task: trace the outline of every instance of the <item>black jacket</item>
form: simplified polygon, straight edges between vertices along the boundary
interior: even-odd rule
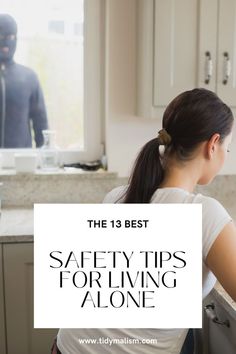
[[[6,148],[19,148],[32,147],[32,140],[31,131],[33,127],[34,139],[37,147],[41,146],[43,143],[42,129],[43,130],[48,128],[47,118],[44,100],[41,88],[37,77],[34,71],[22,65],[18,64],[12,61],[6,63],[4,68],[0,71],[0,146]]]

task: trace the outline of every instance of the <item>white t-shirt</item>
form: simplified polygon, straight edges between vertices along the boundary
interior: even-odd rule
[[[104,354],[108,353],[121,354],[179,354],[186,336],[188,329],[60,329],[58,335],[58,347],[62,354]],[[199,193],[197,194],[190,193],[180,188],[174,187],[158,188],[152,197],[151,203],[202,203],[202,237],[203,281],[203,297],[204,299],[214,286],[216,279],[205,263],[206,258],[211,247],[217,237],[225,225],[233,220],[223,206],[218,201],[213,198],[205,196]],[[105,196],[104,203],[113,203],[117,202],[122,203],[123,199],[122,197],[128,186],[121,186],[114,189]],[[112,344],[108,343],[109,339],[114,341]],[[88,342],[93,339],[93,343]],[[99,343],[100,340],[103,344]]]

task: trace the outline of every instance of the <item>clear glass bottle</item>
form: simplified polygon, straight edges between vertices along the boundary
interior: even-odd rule
[[[44,143],[40,150],[41,164],[41,169],[45,171],[54,171],[58,169],[59,167],[59,150],[56,144],[56,131],[50,130],[43,130]]]

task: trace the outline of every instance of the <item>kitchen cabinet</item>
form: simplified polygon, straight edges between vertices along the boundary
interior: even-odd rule
[[[182,91],[182,87],[192,87],[196,86],[197,80],[197,71],[198,51],[197,47],[198,35],[198,0],[192,0],[168,1],[156,0],[154,3],[154,53],[154,67],[153,100],[154,106],[166,106],[172,98]]]
[[[5,322],[4,305],[4,301],[3,282],[3,248],[1,244],[0,245],[0,353],[2,354],[6,354],[6,349],[5,330]]]
[[[219,15],[218,30],[218,40],[217,44],[218,48],[216,61],[215,65],[218,65],[217,77],[216,90],[220,97],[228,104],[233,107],[236,107],[236,53],[235,49],[236,41],[236,34],[235,30],[236,22],[236,4],[235,0],[219,0],[219,7],[218,11]],[[228,72],[229,76],[227,79],[227,73]],[[224,80],[226,81],[224,84]]]
[[[236,340],[235,336],[236,330],[236,316],[235,312],[229,304],[220,297],[219,293],[213,290],[205,300],[204,303],[205,307],[204,314],[202,343],[203,349],[203,354],[220,354],[224,353],[231,354],[235,354],[236,350]]]
[[[232,107],[236,107],[236,54],[235,50],[236,36],[236,4],[235,0],[147,0],[138,0],[137,23],[138,32],[137,57],[138,78],[137,109],[139,115],[151,118],[160,118],[167,104],[177,95],[181,92],[196,87],[203,87],[216,92],[224,101]]]
[[[5,302],[6,334],[6,340],[7,354],[36,354],[49,353],[53,339],[57,332],[57,329],[34,329],[33,326],[33,242],[27,243],[16,243],[2,244],[3,252],[2,251],[3,261],[3,285]]]

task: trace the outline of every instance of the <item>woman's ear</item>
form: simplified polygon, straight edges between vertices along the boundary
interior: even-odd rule
[[[220,139],[220,135],[219,133],[215,133],[215,135],[214,133],[208,142],[207,145],[207,155],[210,160],[213,156],[213,155],[217,148],[217,143],[218,143]]]

